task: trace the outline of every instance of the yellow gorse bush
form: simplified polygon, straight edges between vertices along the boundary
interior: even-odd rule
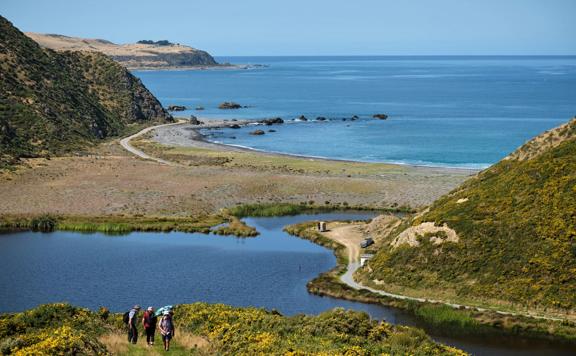
[[[383,322],[372,321],[365,313],[337,309],[314,316],[298,315],[286,318],[278,313],[255,308],[236,308],[221,304],[211,305],[203,303],[194,304],[178,306],[175,310],[175,321],[178,327],[197,335],[205,336],[220,354],[231,355],[256,355],[273,354],[296,355],[367,355],[384,354],[400,350],[406,354],[437,355],[453,354],[453,351],[435,343],[423,333],[407,327],[398,328]],[[400,335],[409,342],[404,345],[391,345],[388,338],[394,335]]]
[[[281,316],[278,312],[255,308],[237,308],[220,304],[195,303],[187,305],[180,305],[175,308],[175,326],[184,332],[208,339],[210,349],[220,355],[356,355],[403,354],[434,355],[459,354],[456,350],[435,343],[420,330],[407,327],[396,327],[386,323],[371,320],[367,314],[338,308],[316,316],[298,315],[290,317]],[[50,304],[21,313],[0,316],[0,345],[2,354],[27,355],[105,355],[109,353],[97,338],[103,334],[123,332],[124,327],[118,314],[103,319],[102,313],[63,304]]]
[[[69,326],[63,326],[54,330],[49,330],[33,336],[30,338],[36,342],[31,345],[18,350],[14,353],[17,356],[42,356],[65,355],[82,354],[103,355],[108,353],[97,345],[85,334],[73,329]]]

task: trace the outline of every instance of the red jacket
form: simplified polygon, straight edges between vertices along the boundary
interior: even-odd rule
[[[155,327],[155,320],[156,318],[153,312],[145,311],[143,315],[143,324],[145,328]]]

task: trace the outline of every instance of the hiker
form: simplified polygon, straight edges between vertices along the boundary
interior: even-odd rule
[[[138,343],[137,342],[138,336],[137,324],[138,314],[140,310],[141,309],[139,305],[135,305],[128,313],[128,318],[127,322],[128,326],[128,341],[134,344]]]
[[[157,321],[157,317],[156,317],[154,312],[154,308],[150,306],[143,314],[142,322],[146,335],[146,341],[148,346],[153,346],[154,344],[155,333]]]
[[[169,351],[170,341],[175,334],[175,330],[172,318],[173,313],[167,310],[164,312],[159,324],[159,328],[161,333],[165,351]]]

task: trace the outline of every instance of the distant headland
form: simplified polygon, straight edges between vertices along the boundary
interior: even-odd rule
[[[243,68],[248,66],[238,66],[227,63],[220,64],[207,52],[189,46],[171,42],[167,40],[154,41],[150,40],[141,40],[136,43],[124,44],[118,44],[102,39],[89,39],[53,34],[28,33],[24,33],[43,47],[58,51],[89,51],[100,52],[107,55],[127,68],[134,70],[184,69]]]

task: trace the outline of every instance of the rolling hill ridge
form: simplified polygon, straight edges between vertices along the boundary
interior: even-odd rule
[[[0,16],[0,167],[18,162],[18,158],[46,156],[74,151],[109,137],[121,134],[132,124],[169,121],[173,120],[157,99],[146,89],[142,83],[122,66],[101,53],[93,52],[57,52],[42,48],[4,18]]]

